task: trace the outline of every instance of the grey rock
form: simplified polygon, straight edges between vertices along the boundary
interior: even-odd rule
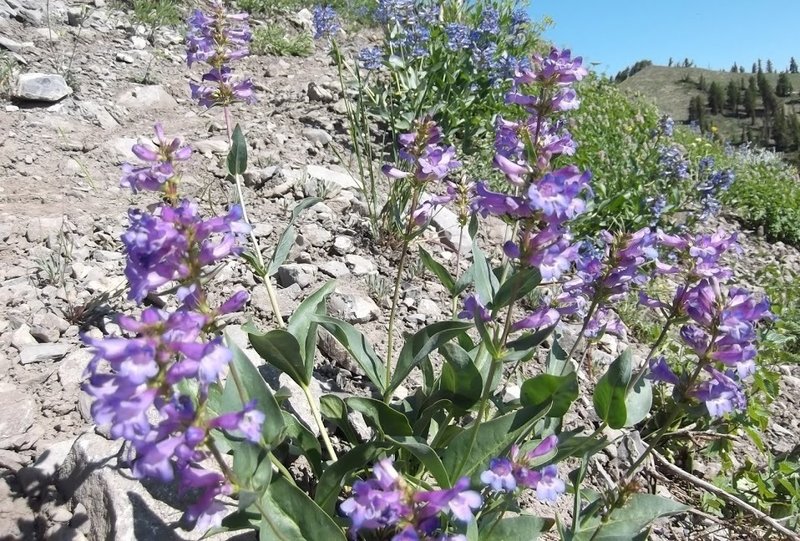
[[[128,54],[121,52],[120,52],[115,55],[115,60],[124,63],[130,64],[134,64],[136,62],[135,61],[134,57]]]
[[[30,327],[26,324],[23,324],[12,333],[11,342],[12,346],[19,350],[26,346],[35,344],[37,343],[36,339],[32,336]]]
[[[47,448],[39,457],[33,465],[20,469],[17,475],[18,480],[26,495],[30,497],[36,497],[40,495],[49,484],[52,477],[63,462],[71,449],[76,438],[71,439],[56,443]],[[65,520],[60,522],[65,522],[70,520],[71,516]]]
[[[345,261],[351,270],[352,274],[356,276],[361,276],[369,274],[373,274],[377,272],[377,270],[373,262],[362,256],[355,254],[349,254],[345,257]]]
[[[333,236],[328,230],[315,223],[308,224],[301,226],[300,231],[304,239],[310,243],[313,247],[321,247],[330,242]]]
[[[140,36],[133,36],[129,38],[133,48],[138,50],[142,50],[147,48],[148,44],[147,40]]]
[[[89,534],[91,530],[91,526],[86,507],[80,502],[74,506],[72,513],[73,515],[68,525],[84,534]]]
[[[73,92],[61,75],[55,74],[33,73],[27,73],[19,76],[13,97],[22,100],[52,102],[56,102],[69,95]]]
[[[28,223],[26,231],[26,237],[29,242],[34,243],[42,243],[49,239],[54,239],[65,226],[64,221],[62,217],[41,217],[31,219]]]
[[[253,226],[252,232],[254,236],[258,238],[262,238],[270,236],[275,228],[271,224],[265,223],[258,223]]]
[[[37,362],[59,359],[65,356],[68,352],[70,346],[66,344],[34,344],[25,346],[19,351],[21,364],[25,365]]]
[[[18,42],[12,39],[2,35],[0,35],[0,47],[4,48],[12,52],[17,53],[25,49],[34,47],[34,44],[31,42]]]
[[[63,506],[59,506],[52,509],[48,515],[51,521],[61,524],[68,523],[72,518],[72,513],[67,509]],[[73,540],[75,535],[83,535],[79,532],[75,531],[73,532],[69,532],[69,537],[64,538]],[[63,530],[63,526],[59,526],[58,529]],[[48,539],[53,539],[52,537],[48,537]]]
[[[75,6],[77,7],[72,7],[67,10],[67,24],[70,26],[77,27],[81,25],[85,19],[86,11],[83,6]]]
[[[343,263],[339,261],[328,261],[318,265],[319,270],[323,273],[334,278],[340,278],[346,276],[350,274],[348,267]]]
[[[177,107],[177,101],[160,85],[146,85],[144,86],[135,86],[119,94],[116,98],[116,104],[120,106],[132,109],[164,110]]]
[[[370,297],[353,292],[336,292],[330,296],[328,306],[331,314],[353,324],[366,323],[374,320],[378,318],[380,314],[380,309]]]
[[[24,434],[32,425],[38,410],[35,400],[26,393],[19,391],[15,385],[7,382],[0,382],[0,448],[10,448],[3,444],[3,441]]]
[[[80,387],[84,380],[84,372],[94,355],[87,349],[82,348],[71,352],[62,359],[58,366],[58,375],[59,381],[63,389],[68,395],[72,396],[76,394],[80,391]]]
[[[420,314],[425,315],[427,318],[432,319],[439,318],[442,314],[439,304],[430,299],[424,298],[419,300],[416,311]]]
[[[313,143],[320,146],[325,146],[329,144],[333,139],[331,135],[324,130],[317,128],[306,128],[301,131],[304,138]]]
[[[460,248],[462,254],[469,254],[472,250],[472,240],[466,227],[462,228],[455,213],[446,207],[442,207],[433,215],[431,223],[439,233],[441,241],[451,249],[456,250]]]
[[[312,264],[293,263],[281,265],[278,270],[278,284],[285,288],[295,284],[302,288],[306,287],[312,283],[317,272],[317,267]]]
[[[281,373],[278,377],[278,383],[280,388],[288,392],[289,397],[286,401],[289,410],[293,412],[301,422],[305,425],[317,436],[319,436],[319,429],[305,395],[299,385],[292,380],[288,375]],[[317,380],[312,378],[309,388],[312,399],[317,402],[317,407],[319,407],[319,402],[322,392],[319,384]]]
[[[213,138],[195,143],[194,146],[197,151],[202,154],[211,155],[211,154],[226,155],[229,150],[229,145],[226,138]]]
[[[106,147],[112,156],[113,159],[117,164],[125,162],[134,161],[137,159],[131,149],[134,145],[138,143],[138,139],[126,137],[121,137],[110,140],[106,145]]]
[[[161,483],[144,484],[130,477],[129,472],[120,469],[118,462],[120,443],[108,441],[96,434],[86,433],[78,438],[56,474],[56,485],[62,496],[72,504],[82,503],[85,508],[88,520],[91,524],[91,539],[96,540],[113,539],[117,541],[134,541],[144,539],[177,539],[176,531],[168,525],[178,521],[182,515],[180,508],[185,508],[187,501],[181,501],[169,485]],[[198,539],[203,532],[181,532],[180,539]]]
[[[333,248],[335,252],[341,255],[345,255],[353,251],[354,247],[354,243],[352,237],[340,235],[335,238]]]
[[[323,87],[312,81],[308,84],[307,91],[307,95],[310,101],[317,101],[325,103],[329,103],[334,101],[333,93]]]
[[[67,321],[51,312],[38,313],[34,316],[30,334],[35,338],[41,342],[51,343],[57,341],[63,332],[65,332],[70,325]]]
[[[342,189],[359,190],[359,184],[351,174],[344,170],[335,170],[316,165],[307,165],[305,171],[306,177],[326,184],[325,193],[330,197],[337,195]]]

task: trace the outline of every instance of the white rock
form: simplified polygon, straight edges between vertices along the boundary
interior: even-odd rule
[[[440,232],[440,238],[444,244],[454,250],[458,250],[460,245],[461,254],[469,254],[472,250],[472,240],[466,226],[462,228],[455,213],[446,207],[442,207],[433,215],[431,223]]]
[[[356,276],[361,276],[369,274],[373,274],[377,272],[377,270],[373,262],[357,254],[349,254],[345,257],[345,261],[350,268],[352,273]]]
[[[145,86],[135,86],[119,94],[116,98],[117,105],[133,109],[164,110],[171,110],[177,107],[177,101],[160,85],[147,85]]]
[[[55,74],[33,73],[27,73],[19,76],[13,96],[18,99],[34,101],[56,102],[65,97],[72,94],[73,90],[68,86],[65,80],[61,75]]]

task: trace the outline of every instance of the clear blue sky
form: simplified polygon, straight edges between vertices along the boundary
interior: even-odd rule
[[[772,60],[776,70],[785,70],[792,55],[800,62],[800,0],[582,0],[578,1],[550,0],[531,0],[529,12],[537,20],[548,14],[555,24],[545,32],[545,37],[559,47],[571,48],[574,55],[582,56],[585,61],[598,63],[596,70],[611,75],[641,59],[651,59],[655,64],[666,65],[670,57],[681,63],[687,56],[699,68],[728,69],[735,61],[749,72],[753,62],[761,58],[765,66],[767,58]]]

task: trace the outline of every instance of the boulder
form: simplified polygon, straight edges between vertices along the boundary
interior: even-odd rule
[[[13,97],[19,100],[51,102],[56,102],[69,95],[73,92],[61,75],[55,74],[33,73],[26,73],[19,76]]]

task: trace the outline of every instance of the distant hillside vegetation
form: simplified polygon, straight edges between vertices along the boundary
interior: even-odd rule
[[[748,141],[786,153],[788,158],[796,160],[800,152],[800,73],[762,73],[717,71],[692,67],[670,67],[651,65],[642,60],[618,85],[622,90],[641,94],[652,100],[664,114],[669,114],[679,124],[694,121],[705,131],[712,130],[722,138],[735,144]]]

